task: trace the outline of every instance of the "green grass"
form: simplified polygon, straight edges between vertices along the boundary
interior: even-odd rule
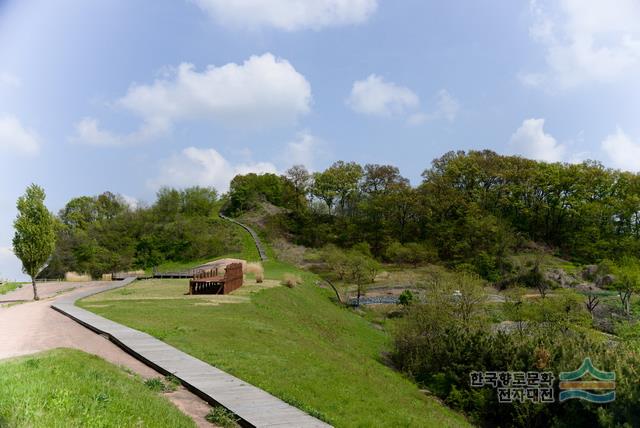
[[[18,288],[22,287],[22,283],[9,282],[4,284],[0,285],[0,295],[2,295],[8,293],[17,289]]]
[[[158,272],[171,272],[188,270],[198,266],[210,262],[217,257],[212,257],[199,260],[192,261],[186,262],[170,261],[166,261],[161,264],[157,266]],[[146,274],[151,274],[154,269],[150,268],[145,270]]]
[[[466,426],[463,417],[422,394],[413,383],[381,362],[381,353],[389,346],[389,338],[385,333],[374,328],[363,318],[330,302],[331,292],[314,286],[315,275],[307,272],[296,271],[305,280],[304,284],[291,289],[282,286],[254,292],[245,303],[213,305],[203,305],[196,299],[178,296],[174,299],[138,297],[118,300],[119,289],[100,294],[79,304],[101,315],[146,332],[266,390],[283,399],[337,426]],[[265,263],[267,279],[279,280],[285,272],[295,271],[292,267],[273,260]],[[128,286],[134,289],[145,280]]]
[[[76,350],[59,349],[34,355],[0,362],[0,427],[132,427],[136,426],[153,427],[195,427],[194,423],[163,397],[147,388],[139,378],[135,377],[97,357]]]
[[[542,260],[542,270],[553,269],[563,269],[567,274],[577,275],[581,272],[582,268],[581,266],[571,262],[549,254],[545,254]],[[529,252],[522,252],[524,253],[515,254],[509,257],[514,261],[518,262],[523,265],[532,264],[536,258],[536,254]]]
[[[213,365],[225,370],[338,427],[468,426],[464,417],[421,393],[414,383],[382,362],[382,354],[390,346],[388,334],[373,327],[369,321],[348,309],[340,307],[331,301],[332,291],[315,287],[316,276],[275,259],[274,252],[266,245],[269,260],[264,264],[268,287],[262,288],[252,284],[243,286],[231,296],[184,296],[186,281],[165,280],[139,281],[121,289],[99,294],[81,301],[79,305],[121,323],[146,332]],[[257,249],[249,234],[236,225],[244,251],[224,256],[259,261]],[[292,289],[277,285],[288,271],[301,276],[305,283]],[[223,304],[221,297],[235,304]]]

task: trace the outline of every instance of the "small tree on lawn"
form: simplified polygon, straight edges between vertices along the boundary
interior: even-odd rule
[[[349,274],[350,278],[356,286],[356,291],[357,295],[356,300],[356,306],[360,306],[360,297],[366,294],[366,286],[368,283],[369,273],[366,264],[366,256],[358,253],[352,253],[348,255],[349,265]]]
[[[624,310],[626,315],[629,316],[631,312],[630,302],[633,294],[634,293],[640,292],[640,262],[636,259],[628,257],[625,257],[614,270],[616,278],[613,287],[617,290]]]
[[[36,283],[36,277],[45,267],[55,247],[55,233],[54,218],[44,204],[45,194],[44,189],[32,183],[26,190],[25,194],[18,199],[17,203],[18,215],[14,223],[15,233],[13,240],[13,247],[15,255],[22,261],[23,272],[31,277],[34,296],[34,300],[39,300]]]
[[[360,306],[360,298],[366,294],[367,285],[374,281],[380,266],[378,262],[372,258],[358,251],[352,250],[347,256],[349,267],[349,275],[351,280],[356,286],[357,297],[356,300],[356,305]]]

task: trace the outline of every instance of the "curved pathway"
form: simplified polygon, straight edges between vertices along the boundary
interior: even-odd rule
[[[257,233],[253,229],[246,225],[236,220],[226,216],[221,213],[218,214],[221,218],[236,224],[246,230],[252,237],[254,241],[260,257],[262,261],[266,261],[268,259],[266,253],[259,237]]]
[[[126,367],[144,378],[158,377],[162,375],[128,354],[104,337],[96,334],[65,316],[51,309],[50,305],[62,298],[61,292],[73,298],[88,291],[92,293],[104,288],[104,283],[95,282],[89,283],[75,283],[58,282],[38,284],[41,301],[32,301],[31,285],[26,285],[17,290],[0,296],[0,304],[11,304],[13,305],[0,307],[0,359],[10,358],[62,347],[78,349],[98,356],[113,364]],[[194,420],[199,427],[212,427],[204,418],[210,408],[208,404],[184,388],[165,395],[175,405]]]
[[[178,378],[186,387],[211,404],[220,404],[241,418],[247,425],[255,427],[280,427],[284,428],[329,427],[331,426],[313,417],[260,389],[179,350],[147,334],[122,325],[75,306],[75,300],[104,291],[120,287],[132,282],[135,278],[129,278],[123,281],[105,286],[86,290],[57,299],[51,307],[100,334],[108,336],[110,340],[141,361],[164,374],[170,374]]]

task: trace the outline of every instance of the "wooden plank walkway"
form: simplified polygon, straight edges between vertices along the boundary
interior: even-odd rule
[[[128,279],[71,296],[59,298],[52,304],[52,308],[66,315],[99,334],[104,335],[127,352],[161,373],[174,375],[189,389],[211,404],[220,404],[242,419],[243,425],[255,427],[300,427],[332,427],[264,391],[177,349],[145,333],[122,325],[75,306],[75,301],[82,298],[129,284],[136,278]]]

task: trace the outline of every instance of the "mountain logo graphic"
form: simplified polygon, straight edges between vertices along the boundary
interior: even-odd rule
[[[560,390],[559,401],[562,402],[567,400],[576,398],[596,403],[608,403],[615,400],[615,372],[604,372],[599,370],[594,367],[589,357],[583,360],[582,364],[577,370],[570,372],[560,372],[559,377],[560,381],[559,386]],[[593,380],[579,380],[587,374],[589,374]],[[593,392],[598,391],[599,393]]]

